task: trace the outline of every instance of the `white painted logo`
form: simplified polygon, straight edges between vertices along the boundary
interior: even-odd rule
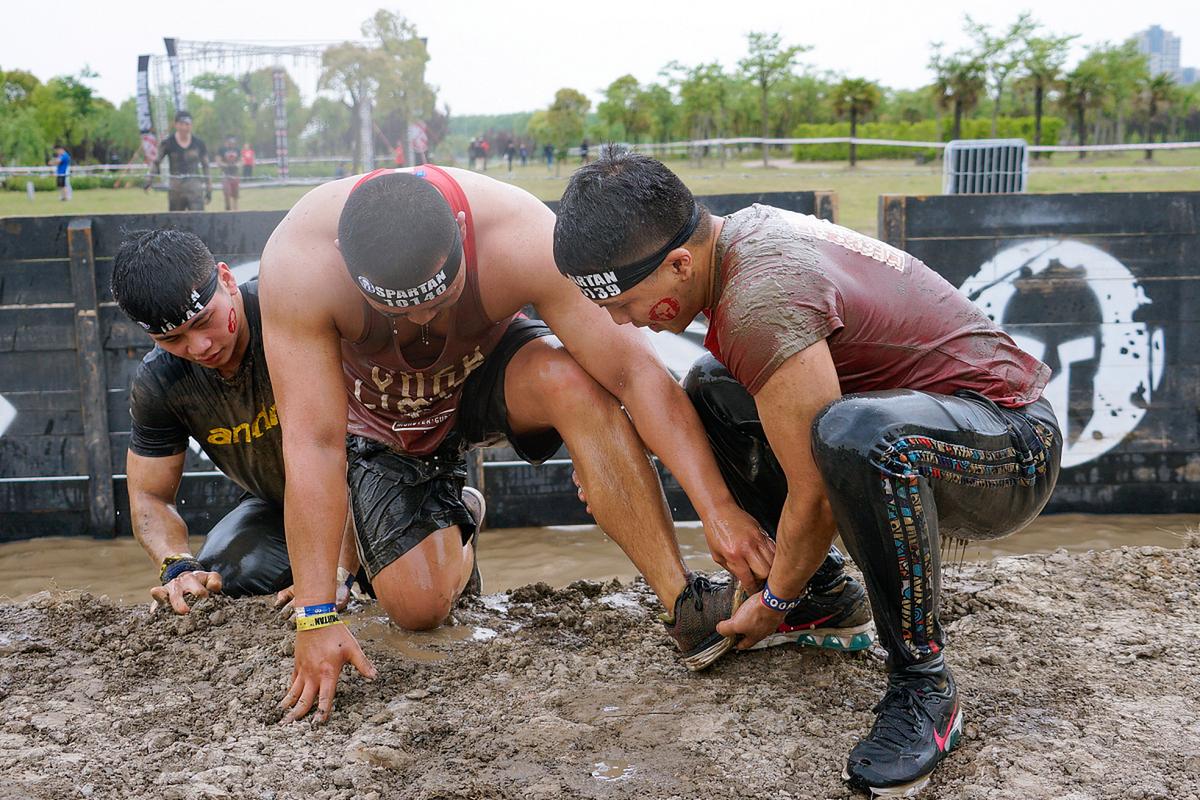
[[[1103,250],[1080,241],[1038,238],[1002,250],[959,288],[993,320],[1001,324],[1021,348],[1050,365],[1053,375],[1044,393],[1054,409],[1064,436],[1063,468],[1087,463],[1119,445],[1139,424],[1161,380],[1164,366],[1163,331],[1135,319],[1135,313],[1151,304],[1139,282],[1121,262]]]
[[[4,397],[0,394],[0,436],[3,436],[6,431],[16,417],[17,412],[14,406]]]

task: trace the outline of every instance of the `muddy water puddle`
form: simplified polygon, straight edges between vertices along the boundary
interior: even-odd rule
[[[52,537],[0,545],[0,596],[18,600],[48,588],[87,590],[129,603],[148,602],[147,588],[155,584],[156,571],[132,537],[106,541],[79,537]],[[618,547],[591,525],[484,531],[478,556],[486,594],[540,581],[559,587],[577,579],[603,580],[634,577],[634,570]],[[1047,552],[1063,547],[1074,552],[1106,549],[1123,545],[1183,546],[1186,531],[1196,529],[1200,517],[1189,515],[1091,515],[1069,514],[1044,516],[1021,533],[999,541],[970,544],[965,553],[966,560],[986,560],[998,555]],[[714,570],[699,523],[681,523],[678,527],[681,552],[689,568],[700,570]],[[417,638],[394,643],[397,647],[439,656],[437,643]],[[365,636],[402,636],[381,624],[374,630],[369,620],[363,622]],[[465,628],[453,635],[468,638],[487,637],[488,633]],[[198,551],[202,538],[192,538],[193,552]]]

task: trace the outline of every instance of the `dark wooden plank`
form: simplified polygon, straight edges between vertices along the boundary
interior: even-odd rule
[[[0,478],[19,478],[75,476],[88,474],[87,453],[82,435],[5,435],[0,441]]]
[[[60,303],[71,303],[69,260],[65,258],[52,262],[0,262],[0,306]]]
[[[62,305],[50,306],[30,306],[0,308],[0,352],[30,352],[75,349],[75,333],[73,325],[73,307]]]
[[[877,235],[881,240],[902,250],[906,250],[905,231],[905,205],[907,198],[903,196],[893,195],[881,195],[878,200],[877,225]]]
[[[5,432],[6,436],[55,435],[82,435],[82,415],[77,391],[40,392],[7,392],[3,396],[14,408],[16,415]]]
[[[0,352],[0,395],[10,392],[77,390],[79,385],[76,367],[76,355],[74,350],[37,352]]]
[[[107,425],[107,395],[106,375],[100,336],[96,292],[91,219],[75,219],[68,224],[68,236],[75,311],[75,326],[80,395],[89,480],[89,523],[95,535],[115,535],[115,517],[114,494],[111,473],[112,456]]]
[[[150,348],[134,347],[124,347],[103,350],[103,359],[106,371],[107,389],[128,389],[145,354]]]
[[[1111,193],[1063,194],[943,195],[906,197],[904,229],[907,240],[930,238],[956,238],[966,236],[1035,236],[1116,235],[1132,233],[1139,235],[1195,236],[1200,233],[1200,192],[1115,192]]]

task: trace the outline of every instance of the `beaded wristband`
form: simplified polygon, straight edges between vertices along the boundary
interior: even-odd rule
[[[332,611],[327,613],[309,616],[298,616],[296,619],[296,625],[297,631],[304,631],[327,627],[343,623],[339,618],[336,611]]]
[[[784,600],[774,595],[770,590],[768,585],[764,580],[764,586],[761,595],[761,601],[764,606],[778,612],[790,612],[800,605],[803,599],[803,595],[799,597],[789,600]]]
[[[195,571],[203,571],[204,567],[199,561],[187,555],[186,557],[168,557],[164,562],[160,572],[160,583],[165,585],[184,573]]]

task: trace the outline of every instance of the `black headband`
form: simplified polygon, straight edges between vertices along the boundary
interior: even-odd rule
[[[454,234],[449,253],[442,267],[430,278],[415,287],[404,289],[391,288],[378,285],[370,277],[360,274],[355,277],[362,290],[378,302],[387,306],[403,308],[413,306],[430,301],[441,295],[457,276],[462,260],[462,244],[461,235],[456,221]],[[349,194],[353,194],[360,186],[384,174],[395,174],[397,170],[382,168],[368,173],[358,180],[351,189]],[[418,170],[412,174],[427,179],[425,170]]]
[[[172,330],[183,325],[203,310],[215,295],[218,284],[218,270],[214,264],[213,271],[207,281],[202,285],[192,290],[184,304],[180,306],[169,314],[168,318],[152,322],[148,322],[138,319],[134,321],[151,334],[160,335],[168,333]]]
[[[698,226],[701,216],[700,205],[694,205],[691,216],[675,236],[656,252],[630,265],[602,272],[567,276],[578,286],[585,297],[597,301],[616,296],[632,288],[657,270],[669,253],[689,240]]]
[[[362,290],[376,301],[384,305],[400,308],[413,306],[433,300],[445,292],[447,288],[456,278],[461,266],[462,258],[462,244],[460,232],[456,221],[454,235],[448,255],[444,263],[433,276],[416,286],[408,289],[397,289],[380,286],[364,275],[357,275],[357,280]]]

